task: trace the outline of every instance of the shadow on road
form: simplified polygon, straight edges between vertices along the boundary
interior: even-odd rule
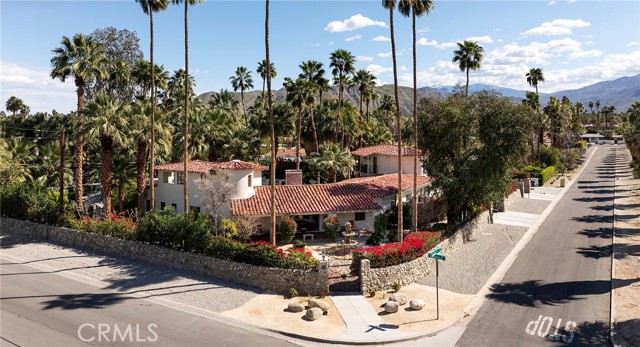
[[[610,257],[612,253],[612,247],[611,245],[598,246],[593,245],[588,247],[579,247],[577,253],[583,255],[584,257],[598,259],[608,257]],[[613,247],[615,247],[615,259],[624,259],[630,257],[640,257],[640,245],[638,245],[615,243]]]
[[[596,321],[594,322],[581,322],[577,324],[577,327],[572,330],[574,335],[571,343],[559,342],[553,346],[561,347],[574,346],[582,346],[607,347],[611,346],[609,338],[609,324],[604,322]]]
[[[611,281],[606,280],[576,281],[552,283],[544,283],[539,280],[530,280],[517,283],[502,283],[496,284],[491,287],[491,293],[487,295],[487,298],[495,301],[519,305],[517,306],[537,307],[540,305],[549,305],[553,306],[575,300],[581,300],[584,296],[593,295],[598,295],[609,293],[611,289]],[[640,278],[637,279],[620,281],[619,286],[626,286],[636,282],[640,282]]]
[[[612,228],[600,227],[602,228],[592,229],[586,229],[578,232],[578,234],[585,236],[589,238],[597,238],[610,239],[612,236]]]

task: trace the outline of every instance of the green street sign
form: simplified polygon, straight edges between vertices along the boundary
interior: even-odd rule
[[[446,260],[446,256],[440,254],[436,254],[432,256],[430,255],[429,257],[437,260],[444,261]]]
[[[428,257],[433,258],[435,258],[435,256],[440,254],[441,252],[441,248],[438,248],[428,253]]]

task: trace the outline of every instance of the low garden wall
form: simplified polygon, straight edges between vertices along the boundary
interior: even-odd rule
[[[411,284],[430,273],[430,265],[433,260],[426,255],[402,264],[381,268],[370,268],[370,261],[367,259],[362,259],[360,266],[361,294],[366,294],[372,291],[379,291],[392,289],[394,285],[399,283],[402,286]],[[442,254],[449,255],[463,244],[473,239],[474,235],[490,223],[489,216],[489,211],[485,211],[465,223],[452,235],[438,244],[435,248],[442,248]]]
[[[157,246],[64,228],[10,218],[0,217],[0,230],[2,234],[9,233],[14,233],[69,246],[84,248],[118,256],[149,262],[155,264],[240,284],[284,294],[289,293],[290,288],[295,288],[301,294],[325,294],[329,292],[327,268],[327,264],[322,262],[319,270],[284,269],[258,266],[230,261],[202,255],[178,251]]]
[[[403,286],[411,284],[430,273],[429,264],[430,259],[425,255],[421,257],[408,262],[397,265],[381,268],[370,268],[370,261],[367,259],[362,259],[360,265],[361,289],[361,293],[365,294],[371,291],[379,291],[392,289],[397,284]]]

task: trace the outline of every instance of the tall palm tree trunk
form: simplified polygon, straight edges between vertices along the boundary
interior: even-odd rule
[[[402,241],[403,237],[403,225],[402,190],[402,149],[400,117],[399,94],[398,89],[397,66],[393,15],[393,6],[390,6],[389,10],[390,22],[390,30],[392,53],[394,84],[394,90],[396,114],[396,124],[397,132],[396,130],[398,153],[398,179],[397,211],[398,226],[397,224],[398,241]]]
[[[118,209],[120,212],[124,210],[124,201],[126,193],[124,183],[123,185],[122,183],[118,185],[118,199],[119,207]]]
[[[469,74],[470,68],[467,67],[465,70],[466,70],[466,82],[465,91],[465,95],[468,96],[469,80]]]
[[[150,151],[150,166],[149,170],[150,190],[150,209],[155,208],[155,189],[154,185],[155,157],[155,107],[156,101],[155,78],[154,53],[154,31],[153,10],[151,7],[151,3],[148,4],[150,23],[150,53],[151,75],[151,128]],[[140,213],[144,211],[144,188],[146,184],[146,178],[138,176],[138,209]],[[146,153],[146,149],[142,153]],[[144,159],[146,160],[146,154]],[[139,149],[140,149],[140,142],[139,145]],[[140,151],[138,155],[140,156]]]
[[[271,142],[271,159],[270,186],[270,240],[272,245],[276,245],[276,188],[275,184],[276,174],[275,176],[277,159],[276,157],[277,153],[275,130],[275,124],[272,105],[270,59],[269,36],[269,9],[270,1],[266,0],[265,23],[265,48],[267,72],[267,93],[269,114]]]
[[[104,207],[104,212],[105,216],[109,216],[112,211],[112,193],[113,171],[113,139],[110,137],[104,136],[100,138],[102,151],[101,158],[102,188]]]
[[[137,141],[136,165],[137,177],[136,181],[137,203],[137,207],[140,212],[144,211],[144,194],[146,183],[146,172],[147,143],[145,139],[141,136]],[[151,180],[151,186],[153,186],[153,180]],[[153,150],[150,151],[153,153]],[[150,155],[153,157],[153,154]],[[153,206],[153,203],[150,205]]]
[[[188,150],[188,136],[189,132],[188,123],[188,117],[189,95],[188,91],[189,83],[188,56],[188,0],[183,1],[185,5],[184,14],[185,40],[185,96],[184,100],[185,112],[185,117],[184,122],[185,122],[184,145],[184,193],[184,213],[188,213],[189,209],[188,186],[188,163],[189,159]]]
[[[416,42],[416,22],[415,7],[412,7],[412,29],[413,61],[413,119],[414,141],[414,158],[413,162],[414,166],[413,175],[413,193],[412,224],[412,231],[417,231],[418,211],[417,181],[418,169],[418,137],[417,114],[417,75],[416,71],[417,65]]]
[[[80,213],[84,216],[83,193],[83,159],[84,153],[83,148],[84,138],[78,131],[76,135],[74,153],[74,163],[75,167],[74,176],[74,188],[77,206]],[[84,122],[83,110],[85,101],[84,96],[84,82],[81,78],[77,77],[75,79],[75,83],[77,87],[76,94],[77,92],[77,120],[76,129],[82,129]]]
[[[314,112],[314,106],[312,105],[309,110],[312,130],[312,135],[314,139],[315,151],[319,153],[319,143],[316,126],[315,127]],[[308,152],[307,155],[309,154]]]
[[[302,112],[303,110],[301,106],[298,113],[297,126],[297,134],[296,155],[296,170],[300,170],[300,154],[301,136],[301,132]]]

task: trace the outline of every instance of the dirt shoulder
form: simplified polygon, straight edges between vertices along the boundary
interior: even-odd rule
[[[640,179],[633,179],[628,164],[630,160],[629,153],[626,149],[622,151],[618,151],[615,208],[615,222],[614,259],[613,298],[613,310],[614,336],[616,344],[624,346],[640,346]]]

